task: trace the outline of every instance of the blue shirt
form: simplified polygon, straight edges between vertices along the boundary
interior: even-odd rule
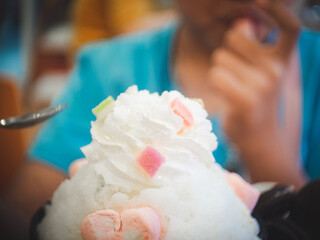
[[[80,53],[74,70],[63,92],[54,103],[66,103],[70,105],[64,111],[48,121],[38,135],[29,152],[29,157],[44,162],[66,173],[71,162],[84,156],[79,148],[90,143],[92,139],[90,133],[91,121],[96,119],[90,110],[110,95],[115,98],[133,84],[137,85],[140,90],[147,89],[151,92],[161,92],[178,88],[172,74],[171,68],[171,52],[177,27],[174,23],[164,28],[154,31],[143,32],[123,37],[119,37],[107,42],[99,42],[86,46]],[[313,178],[320,176],[320,128],[317,123],[320,119],[320,103],[319,95],[320,71],[316,64],[320,65],[320,38],[316,33],[304,32],[301,37],[299,44],[301,53],[303,74],[303,124],[302,147],[301,152],[304,165],[309,174]],[[218,148],[214,153],[217,162],[224,166],[228,154],[232,154],[217,120],[212,118],[213,132],[217,135],[219,144]],[[318,48],[319,55],[315,54]]]

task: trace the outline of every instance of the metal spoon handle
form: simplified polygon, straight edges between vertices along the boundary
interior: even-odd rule
[[[16,129],[28,127],[32,126],[44,121],[62,111],[67,105],[68,104],[59,104],[61,105],[49,107],[35,112],[28,113],[24,115],[0,120],[0,127],[3,128],[12,129]]]

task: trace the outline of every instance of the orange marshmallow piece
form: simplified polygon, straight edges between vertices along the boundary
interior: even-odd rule
[[[81,225],[81,232],[83,240],[117,240],[122,238],[119,232],[121,226],[121,222],[119,213],[113,210],[102,210],[91,214],[85,217]]]
[[[151,177],[153,177],[156,173],[164,161],[164,157],[156,150],[150,146],[147,146],[139,155],[136,160],[140,167]]]
[[[177,98],[176,98],[171,102],[170,106],[174,113],[183,119],[184,128],[192,126],[194,124],[194,120],[192,114],[186,106]]]
[[[157,240],[160,238],[161,230],[161,221],[159,216],[156,211],[149,207],[143,207],[141,208],[134,208],[123,211],[121,215],[122,223],[123,240],[128,238],[126,237],[135,236],[139,236],[139,239],[150,240]]]
[[[68,170],[69,176],[71,178],[78,172],[80,168],[88,163],[88,160],[86,159],[79,159],[74,161],[73,161],[70,166]]]
[[[238,174],[234,173],[226,172],[227,181],[229,185],[233,188],[237,196],[243,201],[250,211],[251,213],[258,200],[260,193],[252,186],[248,183],[241,177]]]

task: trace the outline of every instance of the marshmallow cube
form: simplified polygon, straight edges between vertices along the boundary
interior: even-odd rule
[[[194,121],[192,114],[184,104],[177,98],[176,98],[171,102],[170,106],[174,113],[183,119],[184,128],[185,127],[189,127],[193,125]]]
[[[156,150],[150,146],[147,146],[140,154],[137,158],[136,161],[138,164],[144,171],[146,173],[151,177],[153,177],[156,173],[164,161],[164,157]]]

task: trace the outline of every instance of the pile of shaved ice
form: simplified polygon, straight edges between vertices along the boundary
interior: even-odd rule
[[[95,112],[97,119],[92,124],[91,132],[93,141],[81,149],[88,161],[71,179],[65,180],[55,192],[50,205],[46,209],[45,217],[38,227],[40,238],[45,240],[54,239],[82,239],[81,230],[82,221],[86,216],[99,210],[112,209],[119,212],[139,206],[151,206],[160,215],[162,233],[160,239],[176,240],[235,239],[244,240],[258,239],[259,227],[256,220],[251,217],[250,210],[236,194],[233,188],[228,184],[224,170],[215,161],[212,152],[217,146],[217,138],[212,132],[211,122],[207,118],[207,113],[199,102],[185,97],[178,91],[164,92],[160,95],[156,93],[150,94],[147,90],[139,91],[136,86],[131,86],[126,92],[119,95],[116,101],[110,101]],[[162,158],[151,172],[136,160],[147,147],[156,151]],[[174,101],[187,108],[192,118],[189,122],[179,112],[174,110],[172,105]]]

